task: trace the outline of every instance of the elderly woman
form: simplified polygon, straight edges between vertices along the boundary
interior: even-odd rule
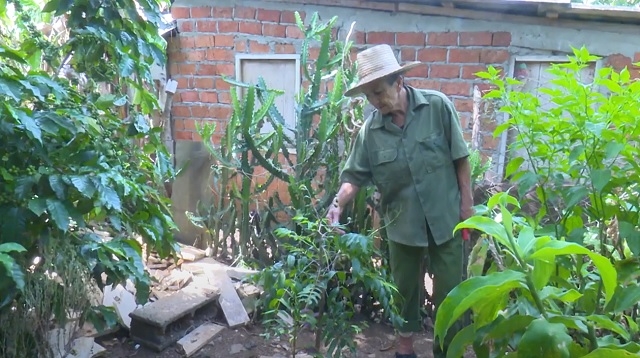
[[[458,236],[454,238],[453,231],[456,224],[472,215],[472,198],[467,145],[463,138],[458,116],[452,102],[441,92],[419,89],[404,84],[402,74],[420,64],[413,62],[400,67],[391,48],[387,45],[379,45],[360,52],[357,57],[359,82],[345,93],[349,96],[363,94],[376,109],[365,122],[358,134],[341,176],[341,186],[327,215],[331,223],[338,223],[343,207],[353,199],[360,188],[373,183],[381,195],[380,205],[386,225],[392,275],[402,297],[400,311],[405,322],[399,328],[396,357],[407,358],[416,357],[413,345],[413,334],[422,328],[420,312],[423,304],[420,300],[424,279],[421,275],[424,261],[428,254],[429,270],[434,276],[433,298],[436,310],[449,292],[462,281],[463,261],[463,242]],[[448,345],[454,332],[447,337],[444,351],[434,342],[434,357],[445,357]]]

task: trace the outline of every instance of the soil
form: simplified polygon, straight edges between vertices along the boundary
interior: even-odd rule
[[[231,329],[225,329],[208,344],[191,357],[200,358],[291,358],[290,346],[286,340],[274,340],[268,341],[260,335],[264,330],[258,325],[254,325]],[[389,358],[394,357],[393,345],[395,340],[393,330],[389,325],[374,323],[370,323],[368,328],[356,337],[358,347],[357,358]],[[178,351],[175,345],[171,346],[160,353],[155,352],[137,344],[129,339],[125,331],[121,331],[115,336],[108,336],[96,341],[107,349],[106,357],[121,358],[129,357],[144,358],[174,358],[183,357]],[[432,357],[433,332],[426,332],[415,336],[415,349],[419,358],[428,358]],[[305,332],[300,343],[301,347],[310,348],[313,344],[313,338],[309,332]],[[468,352],[464,358],[471,358],[476,357],[472,352]]]

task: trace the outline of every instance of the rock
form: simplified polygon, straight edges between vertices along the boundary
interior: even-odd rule
[[[246,350],[244,346],[241,344],[233,344],[230,348],[230,354],[236,354],[242,351]]]

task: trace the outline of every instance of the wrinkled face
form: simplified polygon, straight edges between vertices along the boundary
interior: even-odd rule
[[[401,106],[400,95],[402,87],[402,78],[398,78],[393,83],[389,84],[389,79],[383,78],[366,85],[362,90],[367,99],[380,113],[384,115],[388,114]]]

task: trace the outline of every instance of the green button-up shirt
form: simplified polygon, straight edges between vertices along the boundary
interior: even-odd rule
[[[453,229],[460,220],[460,194],[454,160],[468,156],[469,152],[463,137],[458,115],[451,101],[441,92],[417,89],[407,86],[409,101],[404,127],[400,128],[391,122],[391,116],[384,116],[375,110],[360,129],[341,175],[341,180],[361,187],[371,184],[376,186],[381,195],[380,203],[389,240],[411,246],[428,246],[427,224],[437,245],[452,238]]]

